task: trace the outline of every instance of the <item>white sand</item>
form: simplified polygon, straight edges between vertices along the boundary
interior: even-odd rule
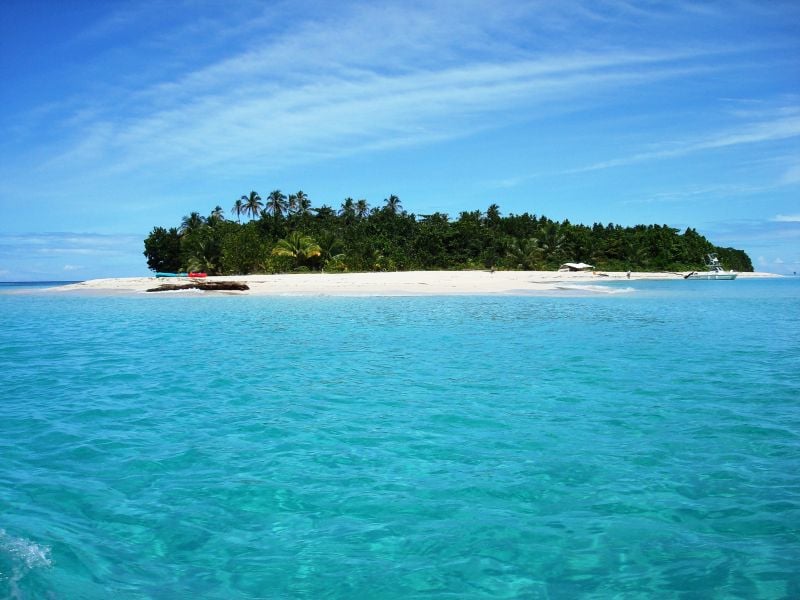
[[[208,277],[205,281],[233,281],[246,283],[251,290],[243,292],[212,292],[216,294],[231,294],[293,296],[312,295],[359,296],[456,295],[509,295],[547,293],[601,293],[605,289],[596,285],[610,281],[628,281],[626,272],[578,273],[543,271],[413,271],[409,272],[325,274],[321,273]],[[163,284],[175,284],[193,281],[187,278],[170,278],[140,277],[133,278],[99,279],[47,289],[55,293],[82,292],[106,294],[121,294],[140,293]],[[633,272],[629,281],[682,279],[683,273],[649,273]],[[740,273],[738,278],[780,277],[769,273]],[[604,291],[619,291],[619,286],[612,286]],[[147,294],[156,297],[163,294]]]

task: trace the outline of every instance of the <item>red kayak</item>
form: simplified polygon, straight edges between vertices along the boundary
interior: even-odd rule
[[[190,272],[189,274],[188,272],[188,277],[193,278],[206,278],[207,274],[204,272]]]

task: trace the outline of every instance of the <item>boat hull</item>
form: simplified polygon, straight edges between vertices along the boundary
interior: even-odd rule
[[[686,279],[695,280],[733,280],[737,278],[738,273],[717,273],[711,272],[709,273],[693,273],[686,277]]]

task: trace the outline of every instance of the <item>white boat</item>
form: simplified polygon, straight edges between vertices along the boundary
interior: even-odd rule
[[[724,270],[720,261],[715,253],[711,253],[707,255],[706,266],[709,271],[699,272],[692,272],[684,276],[684,279],[703,280],[733,280],[737,278],[738,273],[732,270],[728,272]]]

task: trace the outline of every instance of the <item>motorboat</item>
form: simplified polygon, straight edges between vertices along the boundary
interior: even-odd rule
[[[737,278],[738,273],[732,270],[725,271],[716,253],[708,253],[706,262],[707,271],[694,271],[684,276],[684,279],[703,280],[733,280]]]

